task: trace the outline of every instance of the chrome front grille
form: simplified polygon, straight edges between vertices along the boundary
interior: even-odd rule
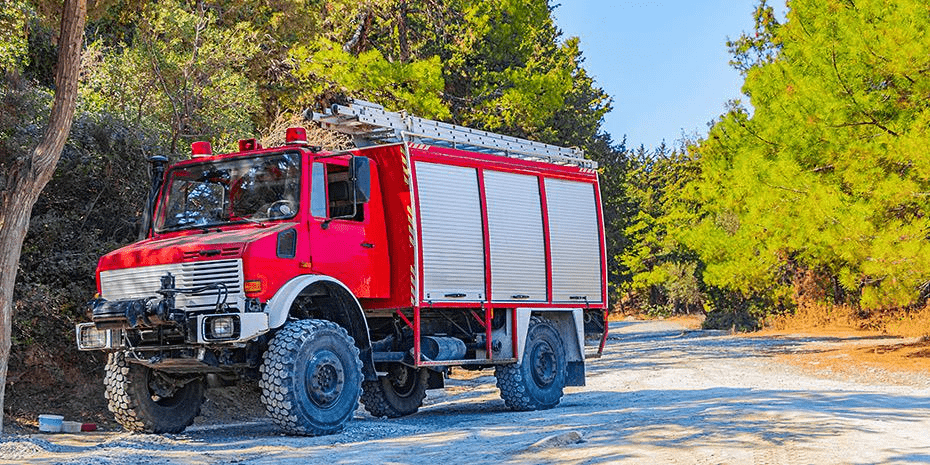
[[[175,284],[177,288],[186,289],[195,288],[210,284],[221,283],[226,286],[227,296],[226,303],[234,312],[244,307],[245,296],[242,288],[243,276],[242,259],[216,260],[151,266],[105,271],[101,272],[101,292],[103,299],[112,300],[158,296],[157,292],[161,287],[160,278],[169,272],[175,276]],[[216,306],[218,289],[209,289],[192,295],[177,294],[176,304],[177,308],[190,312],[212,311]]]

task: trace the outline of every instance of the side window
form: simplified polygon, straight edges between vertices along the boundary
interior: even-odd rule
[[[323,218],[337,218],[358,221],[364,221],[364,202],[354,203],[352,188],[347,167],[333,164],[313,163],[312,170],[311,212],[313,216]]]
[[[314,217],[327,218],[326,178],[325,165],[322,163],[312,163],[311,182],[312,189],[311,196],[311,213]]]

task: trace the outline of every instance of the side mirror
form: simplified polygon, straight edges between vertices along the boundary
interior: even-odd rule
[[[353,156],[350,161],[349,172],[349,176],[354,188],[356,202],[368,202],[370,199],[371,184],[370,177],[370,166],[368,157],[358,156]]]

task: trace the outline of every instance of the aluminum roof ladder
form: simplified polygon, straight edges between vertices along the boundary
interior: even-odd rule
[[[502,155],[509,157],[593,169],[597,167],[597,162],[584,158],[584,151],[577,147],[567,148],[557,146],[412,116],[404,112],[388,112],[380,105],[360,100],[353,100],[347,105],[334,105],[324,113],[312,112],[312,120],[320,122],[322,127],[353,136],[356,145],[362,147],[380,143],[417,142],[478,152]]]

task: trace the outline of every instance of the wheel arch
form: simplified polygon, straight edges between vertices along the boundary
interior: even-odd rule
[[[555,326],[565,345],[567,361],[584,361],[584,331],[582,309],[578,308],[554,309],[516,308],[516,327],[518,354],[518,363],[522,362],[525,349],[528,330],[531,316],[539,316],[548,320]]]
[[[345,285],[337,279],[323,275],[305,275],[290,280],[267,302],[266,311],[269,315],[269,328],[276,329],[282,327],[290,316],[298,319],[313,318],[331,321],[345,328],[359,349],[365,380],[376,380],[377,376],[374,365],[369,331],[366,317],[359,301]],[[307,307],[301,305],[308,300],[326,302],[326,306]]]
[[[563,341],[566,358],[568,374],[566,386],[585,386],[584,322],[583,317],[583,309],[579,308],[546,309],[530,308],[517,308],[515,329],[517,337],[517,363],[522,363],[527,341],[527,337],[531,316],[543,317],[553,325]]]

